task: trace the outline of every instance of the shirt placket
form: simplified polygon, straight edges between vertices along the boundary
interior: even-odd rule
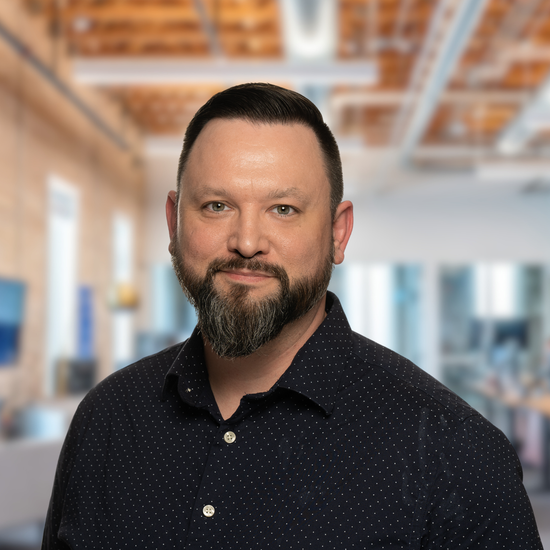
[[[239,427],[223,423],[215,432],[196,497],[185,547],[191,549],[205,548],[205,544],[218,534],[222,525],[227,521],[228,510],[224,509],[222,502],[227,503],[227,499],[223,495],[226,485],[231,481],[226,477],[231,474],[224,466],[228,462],[229,454],[238,451],[239,441]]]

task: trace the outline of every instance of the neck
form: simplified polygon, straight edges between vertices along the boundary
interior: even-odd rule
[[[289,367],[296,354],[315,331],[325,318],[325,307],[326,297],[323,297],[315,307],[303,317],[285,327],[279,336],[266,344],[249,356],[232,359],[226,359],[219,356],[213,351],[209,343],[205,341],[205,357],[211,388],[222,417],[226,419],[232,416],[239,406],[241,398],[245,395],[264,392],[268,391]]]

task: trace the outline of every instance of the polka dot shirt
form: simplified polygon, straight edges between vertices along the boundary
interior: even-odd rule
[[[108,377],[87,395],[75,415],[60,457],[44,534],[43,549],[351,549],[542,549],[528,498],[523,487],[520,463],[505,437],[466,403],[406,359],[351,331],[336,296],[328,294],[326,319],[297,355],[289,368],[269,392],[244,396],[237,411],[227,420],[222,420],[208,383],[200,334],[196,331],[188,341],[144,359]]]

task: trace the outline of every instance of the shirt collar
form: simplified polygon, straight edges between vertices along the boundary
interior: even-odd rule
[[[169,389],[173,386],[177,384],[177,388],[182,399],[189,405],[199,407],[204,406],[204,401],[207,393],[205,389],[209,387],[208,377],[205,364],[204,353],[204,346],[201,334],[199,329],[196,326],[189,339],[183,344],[180,351],[172,363],[165,377],[162,393],[162,400],[166,400]]]
[[[327,316],[318,328],[296,355],[292,363],[275,385],[284,388],[297,392],[314,402],[323,409],[326,414],[331,414],[334,406],[335,399],[340,389],[340,382],[346,366],[349,362],[349,355],[353,352],[352,332],[338,298],[332,292],[327,292],[326,305]]]
[[[318,328],[296,355],[290,366],[266,395],[280,388],[296,392],[317,404],[327,415],[332,413],[336,396],[339,391],[341,378],[353,348],[351,329],[337,297],[332,292],[327,292],[326,303],[326,317]],[[166,374],[162,395],[164,401],[171,385],[177,383],[178,391],[183,401],[192,406],[205,408],[212,396],[205,365],[203,341],[199,331],[196,327],[191,336],[185,343]]]

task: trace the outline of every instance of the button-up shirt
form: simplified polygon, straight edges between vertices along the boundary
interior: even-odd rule
[[[144,359],[108,377],[87,395],[76,413],[61,454],[46,524],[43,548],[102,549],[340,549],[357,548],[402,549],[542,549],[516,454],[503,434],[457,396],[403,357],[351,331],[337,298],[328,293],[326,319],[298,353],[289,368],[268,392],[244,396],[232,417],[224,421],[210,389],[200,333],[196,330],[188,341]]]

